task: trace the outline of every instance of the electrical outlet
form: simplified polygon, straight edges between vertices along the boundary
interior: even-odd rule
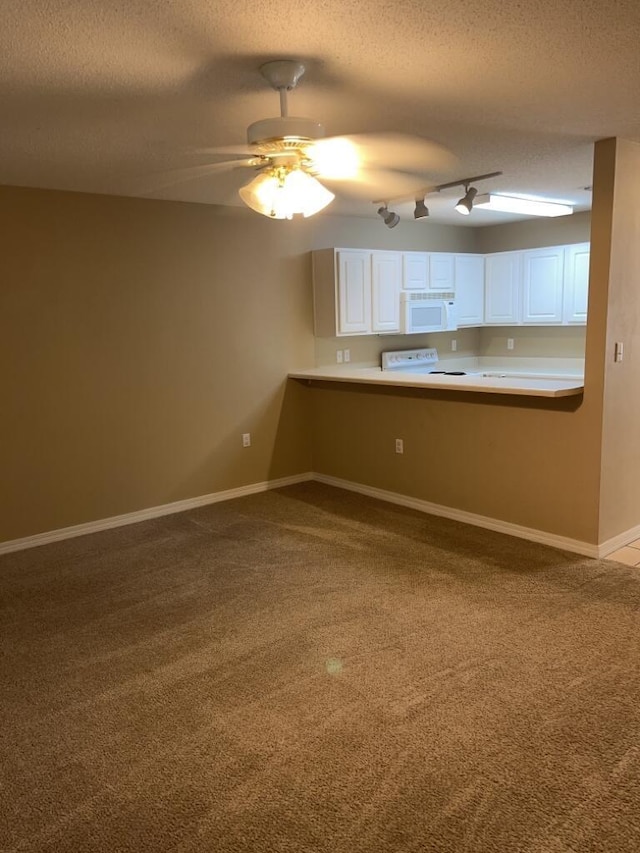
[[[399,438],[398,437],[395,441],[395,452],[398,454],[403,454],[404,450],[403,449],[403,440]]]
[[[349,363],[350,361],[350,349],[345,349],[344,352],[344,361],[345,363]]]
[[[343,363],[343,350],[337,350],[336,353],[336,362],[339,363]]]
[[[250,447],[251,445],[251,437],[250,433],[246,433],[242,434],[242,443],[243,447]]]
[[[512,338],[508,338],[507,341],[507,350],[514,350],[514,339]]]
[[[457,341],[456,339],[452,339],[451,342],[451,350],[452,352],[456,352],[457,350]]]

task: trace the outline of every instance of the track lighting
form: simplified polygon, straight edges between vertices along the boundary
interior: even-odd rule
[[[478,191],[473,187],[469,187],[469,185],[465,183],[465,195],[461,198],[460,198],[455,207],[455,210],[462,215],[469,215],[473,207],[473,203]]]
[[[438,193],[444,190],[460,186],[464,187],[466,193],[457,203],[455,207],[456,211],[466,216],[471,213],[478,190],[471,185],[479,181],[496,177],[503,174],[499,171],[490,173],[467,177],[438,185],[424,187],[418,190],[415,198],[414,219],[418,220],[429,216],[429,210],[426,204],[426,195]],[[377,211],[389,228],[395,227],[399,221],[399,215],[388,210],[388,200],[376,200],[374,204],[381,205]],[[404,202],[410,199],[399,197],[391,200],[395,202]]]
[[[399,223],[400,219],[399,215],[395,212],[389,211],[386,204],[379,208],[377,212],[381,217],[388,228],[393,228]]]
[[[418,220],[429,216],[429,210],[426,204],[424,199],[416,199],[415,204],[414,215],[414,219]]]
[[[472,184],[502,175],[501,171],[467,177],[438,185],[419,188],[413,198],[415,202],[414,219],[418,220],[429,216],[429,210],[426,204],[426,196],[457,187],[464,187],[465,192],[455,205],[455,210],[462,215],[468,216],[474,208],[483,209],[534,216],[554,217],[573,214],[573,206],[568,203],[531,196],[487,193],[478,196],[478,189]],[[377,205],[381,205],[377,211],[389,228],[395,227],[399,221],[399,215],[388,210],[388,203],[409,202],[409,197],[373,201]]]

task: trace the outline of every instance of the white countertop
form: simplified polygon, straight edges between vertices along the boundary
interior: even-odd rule
[[[493,375],[484,375],[480,372],[457,376],[394,370],[383,370],[379,367],[362,367],[347,365],[335,365],[290,372],[288,377],[312,381],[327,381],[429,389],[545,397],[562,397],[583,394],[584,380],[582,375],[571,376],[563,374],[557,375],[540,371],[524,370],[521,366],[507,371],[509,375],[495,375],[504,371],[494,368],[484,371]]]

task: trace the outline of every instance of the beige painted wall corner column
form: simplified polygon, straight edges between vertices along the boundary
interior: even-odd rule
[[[602,385],[602,424],[599,541],[603,542],[640,526],[640,205],[640,144],[623,139],[606,139],[595,145],[589,323],[587,337],[588,381]],[[615,361],[616,344],[623,344],[623,361]]]

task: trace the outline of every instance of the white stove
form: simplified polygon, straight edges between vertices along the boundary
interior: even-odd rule
[[[417,349],[398,351],[382,352],[382,370],[413,370],[418,369],[422,372],[428,372],[438,361],[438,354],[436,348],[423,348]]]
[[[386,352],[382,353],[382,371],[391,370],[416,373],[452,375],[466,375],[466,371],[439,370],[434,367],[438,362],[438,354],[436,348],[422,348],[418,349]]]

